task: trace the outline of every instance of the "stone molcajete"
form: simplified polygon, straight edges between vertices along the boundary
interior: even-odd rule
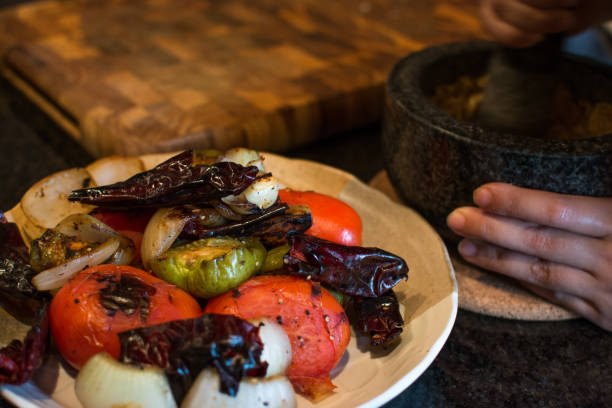
[[[383,152],[389,178],[404,202],[422,214],[446,240],[455,243],[459,239],[446,226],[446,216],[457,206],[472,205],[472,191],[485,182],[502,181],[525,187],[578,195],[601,196],[612,196],[612,132],[595,137],[575,139],[534,138],[515,134],[501,133],[479,126],[474,122],[458,118],[444,111],[432,102],[433,95],[441,85],[455,82],[462,76],[478,78],[486,74],[488,62],[496,46],[487,42],[470,42],[435,46],[410,55],[398,62],[388,77],[386,103],[383,124]],[[565,55],[559,67],[561,82],[576,99],[587,99],[594,103],[612,101],[612,69],[587,60]]]

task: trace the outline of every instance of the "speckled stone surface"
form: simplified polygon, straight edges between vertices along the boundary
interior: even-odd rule
[[[500,134],[457,119],[440,110],[428,100],[439,84],[452,82],[463,75],[477,77],[484,73],[494,45],[486,42],[474,42],[435,46],[410,55],[399,62],[389,76],[383,130],[385,164],[390,177],[405,202],[422,213],[447,240],[455,241],[455,237],[445,225],[445,217],[457,206],[471,204],[473,190],[487,181],[503,181],[522,186],[564,193],[609,197],[612,193],[612,135],[580,140],[547,140],[523,137],[513,134]],[[591,100],[599,101],[612,100],[612,71],[606,67],[587,63],[576,58],[565,57],[559,71],[562,80],[576,96],[588,95]]]
[[[383,408],[416,407],[420,408],[541,407],[559,408],[582,407],[609,407],[612,400],[612,335],[581,319],[562,322],[533,323],[495,318],[460,310],[454,327],[446,344],[431,365],[415,383],[387,404]],[[88,163],[93,160],[35,108],[0,79],[0,208],[10,208],[15,204],[29,185],[51,172]],[[383,164],[378,127],[361,130],[291,152],[291,156],[321,161],[354,173],[367,182],[382,169]],[[10,408],[10,404],[0,398],[0,408]]]

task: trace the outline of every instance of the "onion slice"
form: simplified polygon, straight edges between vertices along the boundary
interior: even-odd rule
[[[116,238],[120,243],[118,250],[110,257],[107,263],[129,265],[134,257],[135,248],[133,242],[128,238],[118,233],[112,228],[96,218],[90,215],[84,214],[74,214],[63,219],[55,228],[56,231],[68,236],[75,237],[81,241],[90,242],[101,243],[110,238]]]
[[[244,378],[240,383],[237,394],[233,397],[220,392],[220,381],[217,372],[212,369],[205,369],[200,373],[180,406],[182,408],[241,408],[245,407],[254,408],[292,408],[297,406],[296,396],[290,381],[285,376],[278,376],[261,380]]]
[[[70,260],[62,264],[44,271],[38,274],[32,279],[32,283],[37,289],[41,291],[57,289],[64,285],[67,281],[77,273],[89,266],[100,264],[111,257],[117,251],[120,246],[120,242],[116,237],[111,237],[96,248],[82,256]]]
[[[265,378],[285,375],[291,362],[292,353],[290,340],[286,333],[281,326],[272,320],[267,318],[255,318],[247,320],[252,324],[259,327],[259,336],[263,344],[263,348],[261,356],[261,360],[267,362],[268,364]]]
[[[143,407],[177,408],[167,379],[162,369],[152,366],[138,367],[118,362],[107,353],[99,353],[90,358],[77,375],[74,386],[76,395],[80,403],[86,408]]]
[[[161,208],[156,211],[146,226],[143,236],[141,246],[141,258],[145,268],[149,270],[151,261],[170,248],[172,244],[178,237],[187,223],[197,215],[183,207],[172,207],[170,208]]]

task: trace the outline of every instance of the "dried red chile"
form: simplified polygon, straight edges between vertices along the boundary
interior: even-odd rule
[[[121,349],[120,361],[131,364],[142,364],[155,365],[165,369],[175,399],[179,405],[202,369],[215,366],[220,378],[220,391],[234,397],[238,391],[239,383],[244,376],[255,377],[264,377],[267,369],[267,363],[260,360],[263,345],[259,337],[259,328],[240,318],[229,315],[206,314],[198,318],[176,321],[127,331],[119,334]]]
[[[31,321],[35,319],[44,302],[51,298],[48,293],[39,291],[29,282],[37,274],[30,265],[28,251],[18,231],[16,224],[8,222],[0,211],[0,302],[9,313],[21,319]]]
[[[215,236],[253,236],[259,238],[266,247],[273,247],[286,244],[288,236],[306,231],[312,224],[312,217],[308,208],[303,206],[289,206],[285,204],[277,203],[259,213],[247,216],[237,221],[233,221],[221,226],[210,227],[202,225],[196,217],[187,223],[184,228],[181,237],[187,239],[198,239]]]
[[[366,297],[377,297],[387,292],[401,280],[407,278],[408,268],[404,260],[397,256],[378,248],[368,248],[352,246],[346,246],[307,235],[297,234],[287,238],[291,247],[289,252],[284,258],[284,270],[292,274],[324,283],[334,289],[347,294]]]
[[[152,169],[135,175],[127,180],[110,185],[76,190],[71,193],[67,199],[113,209],[165,207],[187,203],[201,203],[220,198],[231,194],[235,195],[239,194],[251,184],[256,178],[258,170],[255,166],[244,167],[239,164],[231,162],[220,162],[209,165],[197,164],[194,160],[194,154],[193,150],[188,150],[171,158]]]
[[[107,310],[107,316],[113,316],[119,310],[127,316],[131,316],[138,311],[142,322],[146,322],[149,314],[150,297],[154,295],[156,291],[154,287],[145,283],[139,278],[125,274],[122,274],[118,280],[107,278],[102,278],[98,280],[106,283],[106,286],[99,291],[100,304]]]
[[[9,384],[18,385],[27,382],[32,376],[35,370],[42,364],[48,345],[48,307],[49,303],[45,302],[38,313],[38,320],[28,332],[24,340],[14,340],[7,346],[0,350],[0,384]]]
[[[399,309],[399,304],[396,296],[392,289],[384,294],[376,298],[371,298],[356,296],[352,296],[348,306],[351,324],[357,329],[370,336],[370,342],[372,346],[382,346],[387,345],[397,338],[401,334],[404,322]]]

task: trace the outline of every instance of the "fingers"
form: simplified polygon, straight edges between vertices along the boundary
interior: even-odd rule
[[[577,0],[482,0],[481,5],[481,15],[484,26],[493,36],[499,42],[506,45],[518,47],[525,47],[533,45],[542,40],[545,34],[561,32],[571,30],[577,23],[577,17],[573,7],[577,5]]]
[[[512,251],[496,246],[473,240],[463,240],[458,247],[460,254],[469,262],[484,268],[550,291],[566,293],[573,296],[582,297],[589,297],[598,291],[598,281],[590,274],[576,268],[553,262],[549,262],[539,258]]]
[[[601,240],[556,229],[544,227],[528,222],[516,219],[489,214],[480,209],[471,207],[462,207],[452,212],[447,219],[448,226],[458,234],[462,236],[488,242],[494,245],[529,255],[572,266],[589,271],[598,270],[602,261],[600,255],[605,248],[605,244]]]
[[[474,202],[482,209],[490,213],[516,218],[529,222],[595,237],[603,237],[609,235],[612,230],[612,199],[564,195],[547,192],[516,187],[505,183],[488,183],[474,191]]]
[[[499,17],[492,7],[491,1],[483,1],[480,8],[481,20],[485,28],[493,37],[496,41],[506,46],[519,47],[527,47],[536,44],[544,39],[543,34],[531,33],[525,32],[502,20]]]
[[[590,320],[599,326],[612,332],[612,293],[591,275],[581,270],[563,265],[545,261],[540,259],[476,241],[463,240],[458,247],[461,254],[467,261],[484,268],[516,279],[525,287],[540,296],[552,302],[565,307]]]
[[[612,331],[612,317],[604,309],[607,305],[597,306],[590,302],[582,298],[563,292],[544,289],[535,285],[524,282],[521,282],[523,286],[540,296],[550,301],[550,302],[558,304],[584,317],[606,330]]]

